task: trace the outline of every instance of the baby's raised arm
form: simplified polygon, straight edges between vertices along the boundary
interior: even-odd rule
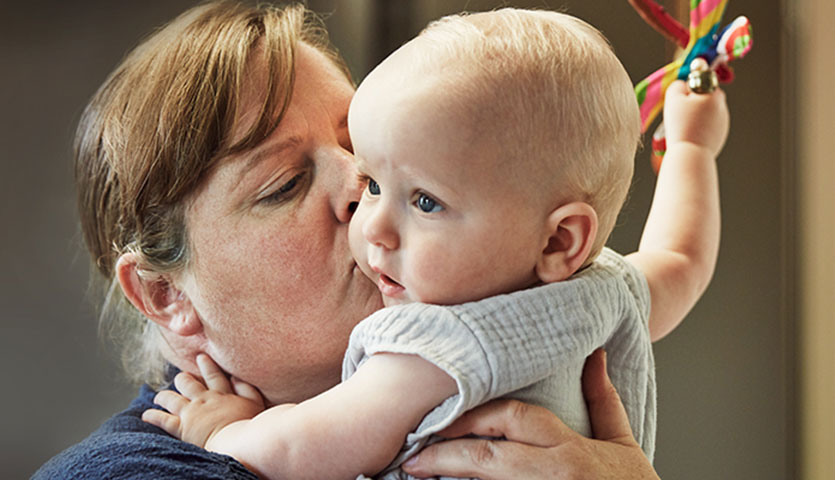
[[[638,251],[626,257],[646,275],[652,300],[649,326],[652,341],[662,338],[677,326],[704,292],[713,274],[718,254],[720,231],[719,192],[716,159],[726,140],[729,128],[729,116],[724,93],[720,90],[707,94],[698,94],[691,91],[683,81],[677,81],[668,88],[665,99],[664,113],[667,148],[659,173],[653,201],[640,243]]]

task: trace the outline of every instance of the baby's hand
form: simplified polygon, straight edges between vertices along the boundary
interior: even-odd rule
[[[249,384],[233,378],[231,382],[207,355],[201,354],[197,356],[197,363],[206,385],[187,372],[180,373],[175,378],[175,385],[180,394],[170,390],[164,390],[156,395],[154,402],[166,409],[169,413],[156,409],[149,409],[142,413],[142,420],[158,427],[175,437],[204,448],[212,437],[224,427],[238,420],[250,419],[265,409],[264,402],[259,392]]]
[[[678,80],[669,86],[666,93],[664,108],[664,119],[667,150],[671,149],[676,143],[682,142],[706,149],[707,153],[716,158],[722,149],[728,135],[730,119],[724,92],[720,88],[711,93],[700,94],[692,92],[684,81]]]

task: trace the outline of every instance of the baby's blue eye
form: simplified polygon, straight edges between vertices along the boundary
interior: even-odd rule
[[[419,194],[416,203],[417,207],[423,212],[428,213],[435,213],[443,210],[443,207],[437,203],[434,199],[429,196],[425,194]]]
[[[379,195],[380,193],[380,187],[378,183],[374,180],[369,178],[368,183],[368,190],[371,195]]]

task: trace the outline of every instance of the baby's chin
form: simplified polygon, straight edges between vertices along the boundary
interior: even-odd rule
[[[383,303],[385,307],[389,307],[411,303],[413,303],[416,301],[403,298],[395,298],[383,295]]]

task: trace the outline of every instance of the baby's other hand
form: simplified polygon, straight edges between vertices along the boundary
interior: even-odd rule
[[[714,159],[720,153],[728,136],[730,117],[724,92],[718,88],[714,92],[701,94],[692,92],[684,81],[678,80],[668,87],[665,98],[664,111],[664,119],[667,149],[671,149],[675,143],[682,142],[704,148]]]
[[[247,383],[233,378],[231,382],[207,355],[201,354],[196,359],[205,384],[190,374],[184,372],[177,375],[174,382],[179,394],[171,390],[165,390],[158,393],[154,401],[169,412],[151,408],[143,412],[142,420],[158,427],[175,437],[204,448],[209,440],[224,427],[236,421],[250,419],[265,409],[264,401],[257,389]]]

